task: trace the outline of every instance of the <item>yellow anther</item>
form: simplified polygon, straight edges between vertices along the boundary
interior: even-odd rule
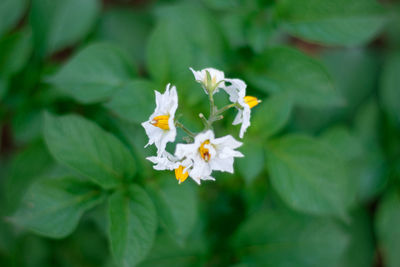
[[[244,98],[244,102],[251,108],[252,108],[259,104],[261,101],[256,98],[257,97],[249,96],[245,96]]]
[[[187,171],[185,172],[183,172],[184,168],[181,164],[179,167],[175,169],[175,174],[176,178],[179,182],[179,184],[183,182],[187,179],[188,175],[189,175]]]
[[[210,156],[209,149],[204,146],[211,144],[210,143],[210,141],[208,140],[204,141],[200,146],[199,151],[201,155],[201,156],[207,163],[210,159]]]
[[[169,130],[169,126],[168,122],[169,118],[169,115],[162,115],[154,117],[150,123],[155,126],[160,128],[164,130]]]

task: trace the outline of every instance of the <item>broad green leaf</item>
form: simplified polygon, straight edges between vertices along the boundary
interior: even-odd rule
[[[134,266],[145,258],[152,246],[155,237],[155,233],[157,226],[156,212],[153,203],[145,191],[139,186],[133,185],[125,192],[115,192],[109,199],[108,215],[109,219],[109,238],[114,259],[118,266],[125,267]]]
[[[400,80],[400,52],[389,54],[386,62],[384,66],[381,83],[380,99],[386,112],[398,123],[400,123],[400,107],[399,103],[400,95],[400,86],[399,88]]]
[[[400,254],[398,253],[398,249],[400,246],[400,229],[398,226],[400,223],[400,197],[398,191],[394,191],[389,193],[385,195],[383,199],[380,203],[376,216],[375,226],[378,238],[378,244],[383,255],[383,261],[385,264],[385,266],[391,267],[395,267],[400,266]]]
[[[19,204],[23,196],[31,184],[47,169],[54,163],[43,142],[41,141],[32,144],[14,157],[11,164],[5,183],[7,205],[6,209],[11,212],[15,211]]]
[[[116,47],[108,44],[99,43],[90,45],[86,47],[79,52],[71,59],[53,76],[48,79],[48,81],[68,95],[83,103],[92,103],[106,100],[118,89],[135,77],[135,72],[133,67],[126,58],[125,54]]]
[[[345,252],[348,241],[347,235],[333,220],[322,218],[310,217],[289,212],[284,209],[265,209],[257,212],[247,219],[239,228],[234,236],[234,244],[241,263],[245,266],[262,266],[285,267],[291,266],[302,267],[322,266],[331,267],[338,267]]]
[[[0,99],[1,101],[6,94],[7,94],[8,88],[8,80],[3,78],[0,78]]]
[[[7,77],[11,75],[16,73],[22,69],[29,59],[32,49],[32,35],[30,30],[26,29],[25,30],[14,33],[1,39],[0,40],[0,76]]]
[[[262,146],[260,146],[259,142],[256,142],[250,139],[246,141],[240,150],[245,156],[245,157],[237,159],[237,169],[244,179],[246,183],[251,184],[258,175],[263,171],[265,159],[264,150]]]
[[[13,222],[38,234],[54,238],[61,238],[66,236],[74,230],[78,223],[80,218],[85,211],[93,207],[101,202],[103,198],[100,190],[92,185],[73,178],[61,178],[59,179],[42,179],[33,184],[24,198],[20,208],[12,218]]]
[[[16,25],[23,14],[28,3],[28,1],[26,0],[2,0],[0,3],[0,19],[1,17],[0,26],[0,37],[12,29]]]
[[[371,93],[374,89],[376,85],[379,67],[379,63],[376,54],[366,49],[358,49],[337,49],[324,51],[322,55],[322,61],[334,79],[337,88],[342,94],[346,101],[345,109],[349,109],[352,111],[362,103]],[[342,106],[339,111],[340,112],[344,111]]]
[[[192,231],[196,221],[198,213],[197,206],[197,195],[192,183],[188,182],[179,185],[172,175],[163,177],[159,185],[154,185],[149,189],[153,198],[157,211],[159,217],[160,223],[171,236],[171,238],[175,240],[180,244],[185,244],[186,239],[190,232]]]
[[[163,267],[168,266],[181,267],[185,267],[192,266],[197,267],[204,266],[206,262],[205,249],[206,251],[206,244],[203,237],[205,233],[200,233],[200,235],[203,234],[203,236],[191,238],[188,240],[188,244],[184,246],[180,246],[166,233],[158,234],[151,251],[146,259],[137,266],[144,267]]]
[[[317,61],[294,49],[285,47],[276,47],[268,49],[262,54],[256,58],[247,74],[249,82],[253,84],[259,90],[274,94],[284,92],[292,98],[295,104],[310,107],[320,107],[337,106],[343,104],[343,100],[338,91],[334,88],[332,80],[324,67]]]
[[[160,18],[155,28],[150,37],[147,48],[147,67],[152,77],[161,84],[165,84],[171,82],[180,86],[191,85],[193,76],[188,67],[199,68],[203,68],[212,66],[216,67],[223,64],[222,56],[224,51],[223,41],[217,25],[213,20],[212,16],[200,5],[195,3],[183,3],[162,8],[159,13]]]
[[[151,31],[151,20],[149,14],[140,10],[130,9],[126,7],[113,7],[115,8],[106,9],[102,15],[99,27],[96,36],[100,40],[114,43],[127,51],[127,52],[135,62],[143,62],[145,57],[145,49],[148,36]]]
[[[301,1],[293,0],[283,0],[278,2],[277,9],[277,18],[279,25],[291,34],[306,40],[333,45],[359,45],[367,42],[377,35],[386,21],[384,9],[374,0],[356,0],[352,1],[342,0],[332,0],[328,1],[312,0],[305,0]]]
[[[351,223],[345,226],[345,230],[349,236],[349,244],[344,257],[343,263],[337,266],[348,267],[372,267],[374,262],[374,257],[375,249],[372,220],[366,210],[359,209],[352,212],[351,217]]]
[[[76,115],[70,115],[58,117],[46,113],[44,120],[45,121],[44,134],[45,140],[49,149],[52,154],[59,162],[76,170],[104,188],[111,188],[122,182],[123,179],[132,179],[135,172],[134,160],[126,147],[115,137],[102,129],[94,123]]]
[[[144,80],[135,80],[121,87],[113,96],[110,102],[108,102],[104,105],[114,112],[120,117],[130,122],[139,124],[147,120],[150,115],[153,111],[155,107],[155,100],[154,91],[156,88],[154,84],[148,81]]]
[[[347,214],[347,210],[354,199],[355,191],[352,186],[351,179],[348,175],[345,162],[335,150],[331,146],[310,137],[299,135],[288,135],[281,138],[270,141],[267,146],[267,166],[270,173],[272,185],[286,203],[291,207],[299,211],[321,215],[334,215],[339,216],[345,219]]]
[[[365,201],[376,195],[376,193],[383,189],[385,182],[382,171],[384,160],[377,144],[366,144],[357,136],[344,127],[332,127],[323,133],[322,140],[338,153],[345,162],[346,164],[352,186],[357,193],[357,201]]]
[[[94,24],[100,10],[100,4],[98,0],[87,0],[83,1],[79,0],[33,0],[30,20],[34,33],[36,43],[41,54],[44,55],[58,51],[74,44],[86,36]]]
[[[255,133],[259,136],[263,138],[267,138],[278,132],[285,126],[290,118],[292,107],[292,99],[286,94],[277,94],[268,98],[252,109],[252,113],[251,124],[252,124],[249,130],[250,133]]]

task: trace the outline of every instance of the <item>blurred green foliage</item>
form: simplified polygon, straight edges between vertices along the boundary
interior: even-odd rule
[[[161,1],[127,0],[0,0],[0,125],[1,131],[0,166],[0,266],[30,267],[61,266],[250,266],[297,267],[328,266],[337,267],[400,266],[400,95],[400,1],[346,0],[165,0]],[[211,67],[223,70],[227,77],[237,77],[246,81],[249,93],[264,101],[253,109],[252,124],[244,138],[241,150],[246,156],[235,161],[235,174],[216,173],[216,182],[204,182],[200,187],[190,180],[178,186],[172,172],[156,172],[145,158],[154,154],[154,149],[144,147],[148,140],[140,123],[147,119],[155,106],[153,90],[163,91],[167,83],[176,84],[180,99],[178,113],[182,122],[195,132],[202,129],[198,114],[209,109],[204,92],[195,81],[189,67],[196,69]],[[230,124],[235,114],[227,113],[227,119],[215,126],[218,135],[236,133],[238,129]],[[218,103],[226,103],[227,97],[222,93],[215,96]]]

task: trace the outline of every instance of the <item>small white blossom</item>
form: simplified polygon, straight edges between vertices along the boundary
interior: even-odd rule
[[[242,80],[238,79],[226,79],[227,82],[231,83],[230,85],[226,86],[225,91],[229,94],[229,98],[232,103],[237,103],[240,107],[238,108],[238,112],[232,124],[235,125],[242,123],[240,130],[240,135],[239,133],[240,138],[243,138],[244,134],[249,126],[250,126],[250,122],[251,108],[255,106],[261,101],[256,98],[251,96],[246,96],[246,89],[247,85]]]
[[[225,79],[224,72],[221,71],[213,68],[206,68],[199,71],[196,71],[191,68],[190,68],[197,82],[198,82],[203,85],[202,86],[206,94],[208,94],[208,90],[207,89],[213,88],[213,94],[219,92],[218,88],[224,89],[225,88],[225,84],[224,79]],[[207,71],[210,75],[211,80],[209,84],[207,77]]]
[[[175,174],[176,178],[179,182],[180,183],[184,182],[189,175],[188,170],[189,172],[189,169],[192,165],[192,161],[186,158],[182,159],[178,158],[166,151],[164,151],[161,155],[157,156],[150,157],[146,158],[153,163],[156,164],[152,167],[157,170],[175,170]]]
[[[174,118],[176,110],[178,106],[178,98],[176,88],[175,86],[170,87],[170,84],[168,84],[164,93],[162,94],[155,90],[156,102],[156,108],[154,112],[150,117],[149,120],[143,123],[142,124],[149,138],[149,142],[146,146],[150,145],[154,143],[157,148],[157,154],[159,155],[165,151],[166,143],[175,141],[176,135],[176,128],[174,122]]]
[[[211,175],[213,170],[233,173],[234,171],[233,167],[234,157],[243,157],[243,154],[235,150],[243,144],[237,141],[231,135],[215,139],[213,131],[209,130],[199,134],[195,138],[194,143],[190,144],[177,144],[175,155],[179,158],[186,158],[192,160],[193,165],[189,170],[189,174],[199,185],[201,180],[215,180]]]

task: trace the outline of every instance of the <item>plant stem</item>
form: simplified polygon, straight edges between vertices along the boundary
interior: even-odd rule
[[[227,105],[220,109],[216,111],[215,115],[219,115],[231,108],[236,106],[236,103],[232,103],[228,105]]]
[[[178,127],[179,127],[187,133],[190,137],[194,138],[195,136],[195,134],[188,129],[181,123],[179,121],[175,121],[175,125]]]

